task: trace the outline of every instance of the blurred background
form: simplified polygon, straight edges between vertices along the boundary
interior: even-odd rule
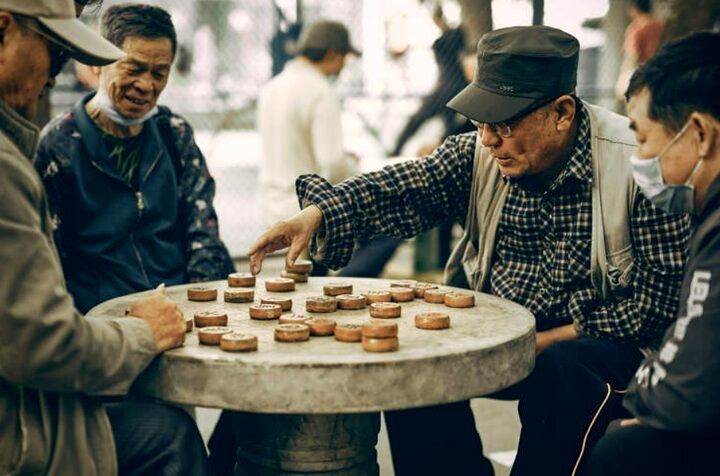
[[[517,25],[543,24],[558,27],[575,35],[581,43],[578,94],[581,98],[622,112],[622,101],[616,96],[615,87],[621,65],[625,30],[631,19],[627,0],[152,0],[144,0],[170,10],[177,30],[180,48],[168,86],[159,101],[190,121],[217,183],[216,206],[220,220],[222,236],[234,257],[241,257],[263,229],[255,207],[258,167],[261,157],[260,139],[255,129],[257,97],[262,86],[294,55],[294,45],[302,25],[322,17],[339,20],[350,29],[353,42],[361,48],[363,55],[352,60],[341,74],[337,86],[343,99],[344,147],[361,158],[364,171],[379,167],[391,156],[416,156],[431,151],[449,130],[464,131],[462,118],[451,118],[454,130],[438,115],[423,117],[402,133],[411,117],[427,97],[448,81],[466,81],[472,78],[475,47],[480,36],[491,29]],[[716,28],[720,9],[720,0],[655,0],[652,12],[666,23],[663,42],[695,30]],[[408,269],[392,275],[441,269],[450,246],[447,230],[443,235],[432,231],[399,250]],[[40,122],[69,109],[92,86],[81,67],[70,63],[59,79]],[[83,19],[94,25],[102,11],[87,11]],[[444,102],[432,106],[430,113],[443,110]],[[105,7],[121,1],[105,0]],[[460,35],[446,35],[447,31],[460,31]]]

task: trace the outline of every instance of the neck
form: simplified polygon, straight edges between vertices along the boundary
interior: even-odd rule
[[[99,128],[105,132],[115,137],[124,138],[136,136],[142,131],[144,125],[140,124],[129,126],[123,126],[116,123],[106,116],[97,105],[95,101],[95,96],[86,104],[85,108],[88,115]]]

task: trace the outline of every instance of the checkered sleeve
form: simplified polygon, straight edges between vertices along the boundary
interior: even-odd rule
[[[313,204],[320,208],[323,214],[323,225],[313,238],[310,251],[313,257],[334,269],[344,266],[351,258],[355,242],[379,235],[403,238],[410,238],[449,219],[463,223],[466,216],[471,183],[476,132],[450,137],[428,157],[388,166],[378,171],[350,178],[333,187],[328,181],[316,175],[301,175],[295,182],[301,209]]]
[[[638,191],[631,223],[634,252],[632,274],[632,295],[597,307],[579,326],[581,330],[593,334],[602,334],[637,343],[642,348],[657,348],[666,330],[675,319],[679,302],[679,291],[682,283],[684,266],[691,229],[688,217],[681,215],[669,215],[655,206]]]

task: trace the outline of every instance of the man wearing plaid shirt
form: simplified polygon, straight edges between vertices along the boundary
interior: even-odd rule
[[[583,448],[603,434],[605,409],[620,402],[612,394],[624,390],[646,351],[656,348],[675,313],[690,226],[686,216],[665,214],[644,197],[634,184],[627,161],[635,146],[625,118],[579,100],[574,94],[579,45],[573,36],[550,27],[513,27],[487,33],[478,44],[478,68],[473,82],[447,105],[476,122],[479,131],[448,138],[431,156],[346,180],[335,187],[316,175],[299,176],[296,185],[303,212],[267,231],[250,250],[252,271],[258,273],[265,253],[290,246],[287,259],[291,263],[310,241],[314,256],[335,269],[349,260],[356,240],[380,234],[408,238],[454,217],[466,231],[448,264],[445,282],[487,292],[523,305],[533,312],[537,321],[537,357],[535,369],[527,379],[495,396],[518,399],[522,429],[513,474],[570,474],[581,459]],[[492,474],[492,467],[484,456],[467,401],[433,407],[385,412],[396,474]]]

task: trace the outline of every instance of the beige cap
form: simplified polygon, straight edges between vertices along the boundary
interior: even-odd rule
[[[352,53],[360,57],[361,52],[351,44],[349,32],[345,26],[339,22],[327,20],[319,20],[304,28],[298,41],[298,51],[308,48],[329,49],[344,53]]]
[[[91,65],[104,65],[116,61],[124,56],[124,52],[90,28],[76,18],[75,4],[73,0],[0,0],[0,9],[32,17],[38,20],[53,35],[55,40],[69,52],[70,56],[83,63]]]

